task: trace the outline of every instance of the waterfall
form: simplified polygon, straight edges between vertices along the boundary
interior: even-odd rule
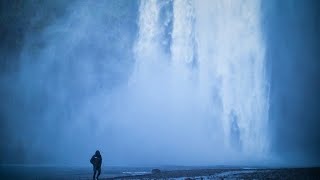
[[[182,66],[185,64],[191,63],[193,61],[194,57],[195,46],[194,35],[194,9],[192,1],[188,0],[176,0],[178,1],[174,1],[173,7],[174,11],[173,21],[172,40],[171,51],[172,61],[178,65]]]
[[[203,0],[199,1],[187,0],[165,1],[172,4],[171,17],[172,27],[167,35],[169,25],[162,23],[167,21],[162,20],[161,11],[169,6],[163,6],[161,1],[153,0],[141,0],[138,24],[139,32],[134,48],[136,60],[132,79],[137,80],[137,76],[143,77],[147,76],[149,79],[139,83],[148,86],[156,81],[158,86],[151,91],[161,91],[162,100],[168,103],[168,107],[159,107],[159,111],[166,109],[173,114],[184,113],[185,120],[179,116],[174,116],[167,120],[158,120],[163,122],[167,122],[171,129],[182,129],[192,132],[195,140],[187,145],[202,146],[209,149],[207,153],[216,153],[218,146],[223,149],[220,154],[236,153],[251,157],[266,156],[268,149],[268,110],[269,106],[268,91],[268,83],[265,70],[265,47],[260,24],[260,1],[256,0],[237,1],[229,0],[219,1]],[[169,46],[170,52],[163,50]],[[163,44],[164,40],[171,44]],[[162,76],[157,79],[151,78]],[[170,37],[170,41],[165,39]]]
[[[139,12],[140,12],[139,21],[139,33],[138,35],[139,37],[136,44],[135,49],[135,54],[138,56],[137,59],[144,59],[151,58],[150,60],[154,59],[153,56],[159,48],[160,46],[160,40],[161,36],[159,20],[160,8],[156,0],[151,0],[149,1],[141,1]]]
[[[239,134],[238,140],[241,145],[244,152],[251,153],[256,153],[265,151],[268,145],[267,138],[268,102],[267,81],[265,75],[264,44],[260,27],[260,2],[255,0],[241,1],[226,0],[217,2],[207,1],[195,1],[197,22],[196,26],[198,46],[198,50],[199,72],[206,81],[218,81],[213,83],[214,89],[218,91],[222,113],[219,119],[222,121],[226,146],[230,146],[231,139],[235,134]]]

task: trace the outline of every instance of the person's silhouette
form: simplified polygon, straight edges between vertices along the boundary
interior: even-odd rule
[[[102,157],[99,150],[97,150],[90,160],[91,164],[93,165],[93,169],[94,173],[93,176],[93,180],[95,180],[95,178],[98,179],[101,173],[101,171]],[[98,172],[97,177],[95,177],[97,172]]]

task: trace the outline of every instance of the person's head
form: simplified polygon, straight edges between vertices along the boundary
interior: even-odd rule
[[[96,150],[95,155],[99,156],[100,155],[100,151],[98,150]]]

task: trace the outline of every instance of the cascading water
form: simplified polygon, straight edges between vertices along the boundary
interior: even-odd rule
[[[266,155],[268,148],[268,83],[266,78],[264,52],[264,43],[260,26],[260,1],[255,0],[239,1],[227,0],[221,1],[201,0],[203,1],[185,0],[167,1],[143,0],[140,2],[139,29],[139,34],[134,47],[136,62],[134,72],[131,78],[130,85],[132,89],[138,88],[137,92],[145,90],[140,87],[151,86],[155,87],[145,91],[158,91],[161,95],[161,102],[168,105],[160,107],[159,111],[171,114],[166,119],[158,120],[180,133],[171,133],[173,141],[176,135],[193,139],[188,143],[175,142],[184,149],[199,146],[205,149],[205,151],[189,151],[185,153],[206,152],[206,158],[217,157],[221,154],[228,155],[235,153],[244,155],[246,157],[262,157]],[[172,8],[172,15],[167,19],[163,20],[161,14],[169,6],[164,6],[163,3],[169,3]],[[150,98],[150,102],[160,100]],[[172,28],[167,24],[171,20]],[[164,50],[169,46],[170,52]],[[170,134],[170,130],[165,132]],[[170,38],[169,42],[166,38]]]
[[[229,145],[230,140],[233,136],[237,135],[244,151],[248,153],[260,153],[266,150],[268,143],[266,137],[267,133],[268,107],[267,83],[265,75],[264,46],[259,21],[260,16],[259,11],[260,5],[259,1],[252,0],[243,2],[237,1],[222,1],[218,3],[208,2],[200,2],[196,5],[197,15],[197,27],[199,59],[199,71],[211,71],[208,75],[215,78],[220,82],[214,84],[219,93],[222,109],[221,119],[223,124],[225,142]]]
[[[265,76],[264,44],[260,27],[259,0],[234,1],[230,0],[217,1],[205,0],[141,0],[138,7],[135,1],[129,6],[125,0],[119,6],[118,1],[95,3],[90,2],[75,4],[71,13],[47,26],[34,41],[28,43],[22,56],[22,70],[18,75],[19,86],[9,87],[16,90],[14,94],[28,113],[26,117],[16,116],[16,112],[7,111],[10,117],[31,126],[27,137],[24,133],[15,135],[18,146],[20,136],[25,147],[29,147],[29,142],[33,141],[32,147],[26,151],[31,163],[42,152],[43,157],[59,162],[70,161],[87,163],[86,155],[96,148],[100,149],[108,163],[112,165],[211,165],[222,164],[226,165],[243,164],[264,158],[268,151],[268,83]],[[8,127],[16,129],[16,121],[10,121]],[[13,103],[10,109],[16,109],[17,105]],[[137,19],[134,17],[139,6]],[[39,43],[46,46],[38,47]]]
[[[0,32],[4,36],[0,44],[0,94],[1,98],[0,119],[2,142],[0,149],[0,163],[47,164],[87,166],[89,157],[96,149],[100,150],[104,158],[104,166],[115,165],[123,166],[200,165],[269,165],[317,166],[319,162],[318,105],[318,84],[319,52],[318,14],[317,2],[292,1],[230,0],[110,0],[106,1],[42,1],[38,3],[9,1],[2,3],[1,19],[3,23]],[[269,98],[269,82],[273,87]],[[266,78],[266,68],[270,76]]]
[[[172,42],[171,47],[171,52],[172,62],[179,66],[182,66],[186,64],[190,63],[194,60],[195,52],[194,54],[195,49],[194,28],[194,11],[193,2],[188,0],[178,0],[173,2],[173,8],[174,12],[173,19]]]

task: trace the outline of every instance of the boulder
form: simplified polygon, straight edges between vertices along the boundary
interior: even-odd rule
[[[152,172],[151,170],[152,174],[157,174],[162,172],[158,169],[152,169]]]

